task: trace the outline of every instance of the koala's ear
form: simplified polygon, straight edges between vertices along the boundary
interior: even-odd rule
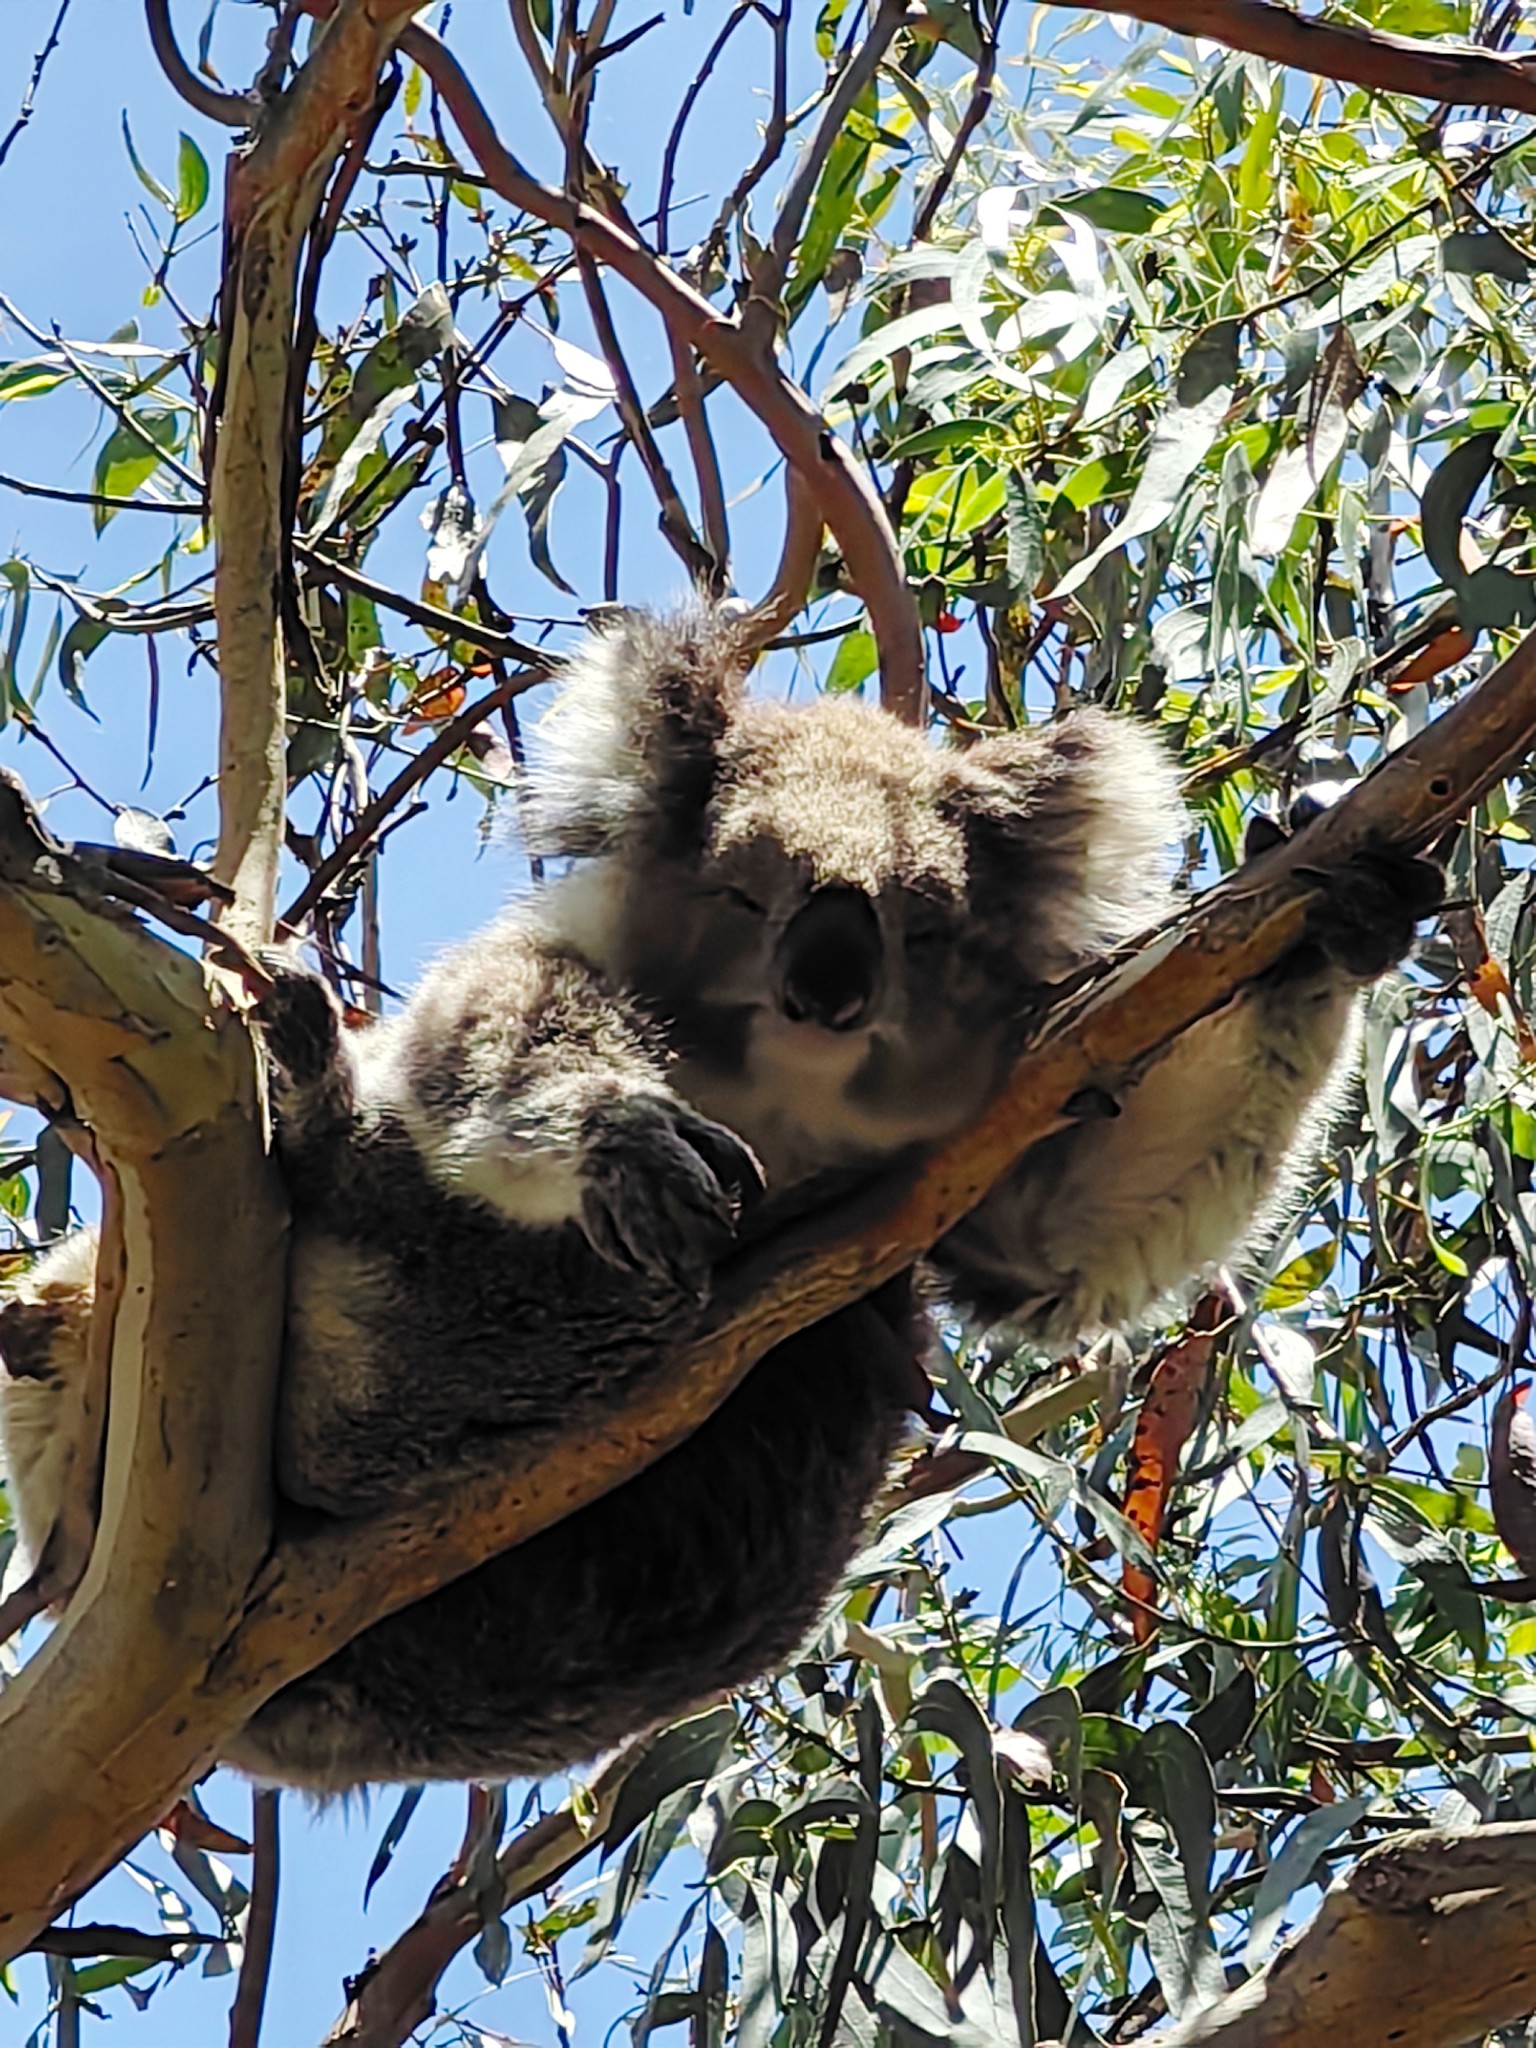
[[[695,604],[666,615],[640,610],[611,610],[595,623],[585,643],[564,665],[555,706],[539,728],[541,755],[529,808],[530,837],[537,851],[574,855],[608,851],[640,837],[680,855],[699,842],[715,784],[722,742],[738,704],[753,655],[746,623],[737,607]]]
[[[1086,956],[1119,943],[1161,916],[1169,905],[1170,850],[1186,821],[1171,760],[1150,731],[1130,720],[1086,708],[1046,724],[983,741],[949,763],[946,805],[966,829],[971,901],[983,915],[1012,918],[1019,946],[1040,951],[1043,978],[1053,978]]]

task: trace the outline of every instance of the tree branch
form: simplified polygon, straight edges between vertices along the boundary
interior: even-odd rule
[[[1304,831],[1204,897],[1187,917],[1085,981],[1047,1020],[1004,1091],[977,1122],[913,1170],[724,1263],[698,1335],[667,1368],[553,1447],[513,1449],[502,1477],[456,1483],[434,1504],[374,1521],[285,1532],[268,1552],[263,1441],[282,1299],[276,1193],[257,1141],[248,1052],[236,1021],[204,999],[195,967],[108,908],[77,901],[69,868],[41,861],[14,792],[0,812],[0,1034],[59,1074],[123,1182],[128,1271],[152,1280],[127,1292],[118,1319],[103,1529],[85,1582],[45,1647],[0,1699],[0,1956],[23,1946],[144,1830],[261,1702],[375,1622],[622,1485],[695,1431],[769,1348],[902,1271],[979,1200],[1020,1153],[1063,1123],[1062,1105],[1083,1087],[1121,1087],[1155,1052],[1297,943],[1319,870],[1370,844],[1428,845],[1525,755],[1536,730],[1536,636]],[[145,1379],[116,1398],[128,1342],[142,1346]]]
[[[360,812],[352,828],[316,868],[282,916],[281,923],[295,928],[318,904],[331,884],[368,850],[387,821],[413,789],[462,746],[476,727],[517,695],[547,680],[546,671],[539,669],[513,675],[459,711]]]
[[[866,604],[880,653],[882,703],[909,723],[922,723],[926,701],[922,636],[915,601],[907,586],[899,550],[878,495],[855,459],[834,435],[804,392],[784,375],[773,356],[624,229],[595,209],[535,180],[503,145],[467,74],[436,36],[414,25],[401,36],[400,47],[430,76],[489,185],[511,204],[566,233],[580,250],[617,272],[659,311],[675,339],[693,348],[758,417],[790,464],[803,476],[837,539],[853,583]]]
[[[144,1768],[137,1744],[168,1739],[180,1765],[187,1734],[165,1736],[161,1712],[179,1724],[183,1702],[165,1676],[186,1662],[187,1646],[221,1638],[236,1626],[246,1590],[271,1550],[269,1462],[252,1449],[269,1441],[282,1312],[286,1215],[275,1169],[264,1154],[249,1034],[228,1003],[211,994],[196,962],[155,939],[95,888],[90,873],[41,833],[13,782],[0,782],[0,1039],[52,1076],[97,1138],[119,1227],[104,1230],[103,1288],[92,1333],[110,1347],[112,1392],[98,1534],[84,1579],[57,1628],[0,1698],[5,1823],[18,1850],[0,1901],[0,1942],[9,1952],[31,1940],[168,1807],[164,1771]]]
[[[251,126],[259,105],[254,95],[221,91],[192,69],[179,47],[170,17],[170,0],[145,0],[146,21],[154,53],[169,84],[186,103],[213,121],[239,130]]]
[[[1202,37],[1334,80],[1449,104],[1499,106],[1536,113],[1536,58],[1448,46],[1303,15],[1275,0],[1123,0],[1117,0],[1115,12],[1189,36]],[[1082,7],[1088,0],[1061,0],[1064,5]]]
[[[830,151],[844,131],[860,96],[875,77],[887,49],[907,18],[907,0],[881,0],[876,15],[861,43],[850,55],[828,98],[816,131],[803,148],[782,197],[768,245],[752,271],[749,305],[743,319],[743,330],[759,347],[769,346],[783,315],[781,298],[805,216]]]
[[[421,1914],[376,1960],[371,1960],[352,1985],[347,2009],[326,2037],[325,2048],[399,2048],[434,2015],[437,1986],[452,1961],[481,1931],[486,1913],[483,1892],[464,1881],[436,1890]],[[651,1747],[647,1741],[627,1745],[603,1763],[580,1795],[526,1828],[499,1854],[496,1871],[503,1887],[501,1912],[546,1889],[601,1843],[623,1786]]]
[[[209,496],[220,549],[215,586],[221,684],[220,829],[214,871],[237,892],[225,919],[242,942],[259,945],[270,936],[286,791],[285,752],[286,675],[279,621],[283,547],[284,421],[300,253],[332,165],[372,106],[382,65],[422,0],[340,0],[326,31],[288,89],[263,112],[256,146],[230,162],[226,194],[222,402]]]
[[[1536,1823],[1505,1823],[1454,1834],[1425,1829],[1371,1849],[1329,1892],[1313,1922],[1278,1953],[1265,1972],[1159,2038],[1166,2048],[1307,2048],[1323,2038],[1364,2045],[1390,2040],[1394,2048],[1454,2048],[1530,2013],[1536,1940]]]
[[[253,1793],[253,1860],[251,1890],[245,1930],[245,1947],[237,1991],[230,2015],[229,2048],[259,2048],[262,2019],[270,1977],[280,1875],[279,1792],[271,1788],[257,1788]]]

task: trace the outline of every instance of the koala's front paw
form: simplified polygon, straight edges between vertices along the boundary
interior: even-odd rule
[[[1409,952],[1416,924],[1440,905],[1444,892],[1444,874],[1434,862],[1393,847],[1367,848],[1335,866],[1302,867],[1298,872],[1323,885],[1323,900],[1310,912],[1308,938],[1275,972],[1284,979],[1312,972],[1325,963],[1359,979],[1375,979]],[[1305,792],[1293,803],[1285,826],[1262,814],[1250,821],[1245,842],[1245,854],[1252,859],[1281,843],[1316,817],[1325,806],[1315,793]]]
[[[1444,877],[1437,864],[1397,849],[1366,849],[1338,867],[1317,871],[1327,893],[1309,919],[1312,940],[1332,964],[1357,979],[1374,979],[1404,957],[1412,945],[1415,925],[1439,906],[1444,894]]]
[[[706,1293],[710,1266],[732,1237],[743,1206],[762,1186],[762,1173],[751,1151],[728,1129],[705,1118],[673,1096],[636,1095],[607,1105],[590,1120],[583,1152],[583,1228],[594,1249],[613,1264],[663,1280],[693,1299]]]
[[[272,1060],[292,1084],[301,1087],[320,1081],[337,1062],[340,1039],[340,1010],[323,980],[295,964],[291,954],[273,949],[261,955],[261,964],[273,978],[273,988],[255,1008]]]

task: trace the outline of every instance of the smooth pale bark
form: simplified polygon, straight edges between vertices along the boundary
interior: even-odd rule
[[[1321,2041],[1357,2048],[1455,2048],[1536,2009],[1536,1823],[1509,1823],[1455,1835],[1426,1829],[1373,1850],[1329,1892],[1314,1921],[1275,1956],[1266,1971],[1204,2012],[1158,2036],[1159,2048],[1312,2048]]]
[[[288,447],[288,395],[298,264],[326,179],[378,93],[380,73],[395,43],[425,0],[341,0],[310,58],[261,124],[254,147],[229,159],[226,190],[220,412],[214,446],[210,498],[219,551],[215,587],[220,676],[220,829],[213,870],[236,894],[222,921],[248,947],[270,939],[284,819],[286,670],[278,610],[282,566],[283,464],[300,456]]]

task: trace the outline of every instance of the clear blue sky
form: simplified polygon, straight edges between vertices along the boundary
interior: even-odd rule
[[[140,316],[148,334],[165,333],[166,311],[140,312],[145,273],[126,221],[146,200],[128,162],[121,126],[126,109],[141,158],[170,180],[178,128],[194,134],[218,176],[225,138],[174,100],[149,56],[140,9],[129,0],[75,0],[31,120],[0,173],[0,289],[37,326],[95,339]],[[460,1790],[429,1793],[365,1917],[362,1883],[395,1794],[314,1816],[296,1797],[285,1800],[281,1916],[265,2039],[281,2048],[317,2041],[340,2007],[340,1979],[409,1920],[452,1855],[463,1821]],[[98,724],[48,688],[47,727],[83,775],[113,798],[164,811],[181,799],[211,764],[215,708],[210,676],[165,658],[155,767],[142,793],[147,723],[147,675],[139,643],[116,639],[90,660],[84,681]],[[382,865],[386,977],[405,985],[431,950],[485,919],[522,877],[515,848],[479,840],[480,804],[467,788],[408,826]],[[642,182],[654,177],[666,124],[719,11],[701,0],[691,17],[669,0],[666,25],[625,58],[621,85],[598,99],[596,147]],[[149,548],[140,522],[121,517],[98,543],[85,511],[0,494],[0,559],[13,550],[100,591],[141,567]],[[764,35],[743,36],[717,76],[678,189],[714,196],[750,153],[768,44]],[[97,444],[94,408],[64,396],[0,408],[0,471],[85,488]],[[113,2038],[169,2048],[203,2048],[223,2038],[231,1980],[206,1982],[194,1965],[135,2016],[121,1990],[105,1994]],[[516,146],[538,163],[542,129],[529,101],[512,98],[520,74],[502,8],[460,0],[451,31]],[[673,1897],[631,1921],[637,1969],[607,1968],[572,1991],[579,2038],[597,2042],[626,2007],[681,1906],[682,1864],[664,1887]],[[8,124],[58,0],[7,0],[0,58],[0,134]],[[530,2042],[556,2038],[543,1994],[516,1956],[512,1985],[475,2008],[480,2023]],[[740,584],[752,593],[768,580],[777,546],[779,501],[775,487],[735,514]],[[540,614],[573,609],[526,565],[520,534],[507,525],[494,564],[498,596]],[[679,572],[645,516],[630,520],[624,596],[671,594]],[[21,2006],[0,2008],[0,2048],[22,2048],[44,2007],[42,1964],[27,1958],[17,1969]],[[594,555],[579,485],[557,513],[556,544],[563,566],[589,576]],[[235,83],[265,16],[227,3],[218,12],[216,45]],[[722,406],[723,443],[735,492],[768,466],[760,437]],[[155,1925],[149,1894],[118,1875],[86,1907],[87,1915]],[[107,838],[110,821],[84,796],[62,793],[50,812],[60,830]],[[659,389],[666,376],[660,338],[646,320],[625,316],[645,390]],[[12,734],[0,736],[0,759],[18,765],[39,794],[60,788],[53,763]],[[223,1773],[205,1789],[213,1813],[238,1831],[248,1824],[248,1792]],[[412,589],[423,567],[406,539],[369,565]],[[181,282],[191,304],[203,306],[216,251],[210,240]],[[990,1580],[1012,1564],[1004,1531],[988,1519],[982,1568]],[[531,338],[516,361],[533,395],[553,367]],[[0,360],[33,354],[35,345],[0,317]],[[138,1852],[145,1868],[192,1894],[162,1853],[151,1843]],[[178,830],[185,849],[212,826],[206,797]],[[471,1998],[484,1982],[467,1960],[449,1977],[449,1994]],[[23,666],[29,676],[39,657],[45,606],[37,609]],[[194,40],[207,9],[188,3],[177,10],[185,37]],[[654,10],[630,4],[619,9],[620,31]],[[87,2039],[106,2029],[86,2018]]]

